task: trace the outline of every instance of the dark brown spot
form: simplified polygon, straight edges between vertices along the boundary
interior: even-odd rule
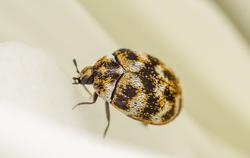
[[[128,98],[127,98],[123,95],[117,95],[115,100],[114,103],[115,105],[119,107],[119,108],[124,110],[127,111],[128,109],[127,105],[128,103]]]
[[[148,57],[152,65],[155,66],[160,64],[160,61],[156,58],[150,55],[148,55]]]
[[[109,70],[121,68],[120,67],[118,63],[114,61],[112,61],[104,63],[105,68]]]
[[[122,74],[114,73],[109,73],[108,76],[110,76],[112,80],[117,80],[120,76]]]
[[[128,59],[131,60],[138,60],[138,56],[133,52],[129,50],[129,51],[126,52],[127,56]]]
[[[165,88],[164,93],[164,94],[166,98],[166,100],[170,101],[168,102],[173,102],[174,104],[175,100],[175,96],[174,92],[170,91],[170,89],[169,88]]]
[[[103,84],[97,84],[97,88],[100,90],[103,90],[104,88]]]
[[[175,81],[176,79],[176,78],[173,73],[167,70],[164,70],[163,73],[164,73],[164,77],[169,79],[171,81]]]
[[[160,106],[157,102],[157,101],[159,98],[153,95],[149,95],[148,99],[147,100],[146,106],[143,110],[141,116],[142,117],[144,118],[142,119],[148,119],[146,120],[150,119],[150,117],[155,115],[156,114],[161,110]]]
[[[175,110],[173,106],[172,106],[170,110],[165,113],[162,117],[164,120],[170,120],[175,114]]]
[[[151,92],[155,86],[154,83],[154,78],[151,77],[155,75],[156,75],[155,69],[151,66],[153,65],[147,64],[144,65],[146,66],[142,69],[140,71],[138,76],[139,76],[145,89],[147,94]]]
[[[138,58],[138,57],[135,52],[131,51],[130,49],[122,48],[118,50],[113,53],[113,54],[115,57],[117,61],[117,57],[116,56],[120,54],[122,54],[126,55],[127,59],[132,60],[137,60]]]
[[[133,87],[130,85],[126,85],[126,88],[122,90],[122,93],[128,97],[128,98],[132,98],[132,97],[136,96],[137,93],[136,92],[137,89]]]
[[[126,48],[122,48],[118,50],[119,52],[124,53],[131,50],[128,49]]]

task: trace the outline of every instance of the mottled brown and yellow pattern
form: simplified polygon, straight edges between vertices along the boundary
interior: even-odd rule
[[[105,100],[109,102],[111,101],[112,92],[114,91],[116,82],[124,72],[123,68],[113,59],[106,56],[103,57],[97,61],[93,67],[94,72],[93,73],[94,78],[93,83],[94,88],[96,93]]]
[[[112,57],[105,56],[98,60],[93,66],[89,66],[83,69],[79,74],[81,76],[73,78],[75,80],[75,84],[93,84],[95,91],[94,99],[91,103],[95,102],[98,96],[103,98],[106,102],[106,113],[108,111],[107,118],[109,118],[109,110],[107,105],[111,103],[114,107],[128,116],[145,124],[151,124],[160,125],[168,123],[178,115],[182,107],[182,102],[181,89],[179,83],[179,81],[172,70],[156,58],[150,55],[138,53],[127,49],[119,49],[112,54]],[[78,104],[86,104],[86,102]]]
[[[117,62],[121,64],[125,71],[123,75],[118,82],[111,102],[113,106],[127,115],[132,118],[143,122],[147,124],[165,124],[170,121],[174,119],[179,113],[181,108],[181,91],[178,80],[172,71],[156,58],[146,54],[140,54],[135,52],[128,49],[121,49],[113,53]]]

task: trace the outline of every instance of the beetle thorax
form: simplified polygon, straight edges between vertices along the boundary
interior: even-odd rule
[[[124,70],[114,59],[110,57],[105,56],[103,57],[97,61],[93,67],[94,73],[94,78],[93,85],[95,90],[97,94],[105,100],[109,102],[111,101],[113,92],[114,92],[116,84],[119,79],[124,72]]]

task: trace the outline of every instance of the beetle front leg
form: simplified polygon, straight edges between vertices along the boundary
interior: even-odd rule
[[[92,96],[92,95],[88,88],[83,84],[81,82],[80,78],[76,77],[71,78],[75,81],[71,84],[76,85],[81,84],[90,96]]]
[[[81,105],[88,104],[94,104],[97,100],[98,96],[97,93],[94,93],[93,100],[92,102],[82,102],[75,105],[72,109],[72,110]]]

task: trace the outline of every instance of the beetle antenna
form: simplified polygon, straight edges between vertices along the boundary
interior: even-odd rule
[[[80,72],[77,65],[76,59],[73,59],[73,62],[76,68],[76,72],[79,73],[80,73]]]
[[[73,59],[73,62],[75,66],[76,70],[77,73],[80,74],[80,72],[78,68],[78,66],[76,60],[77,59]],[[84,88],[91,97],[92,95],[92,94],[84,84],[82,84]],[[72,78],[74,79],[74,83],[72,84],[80,84],[75,81],[79,78]]]

